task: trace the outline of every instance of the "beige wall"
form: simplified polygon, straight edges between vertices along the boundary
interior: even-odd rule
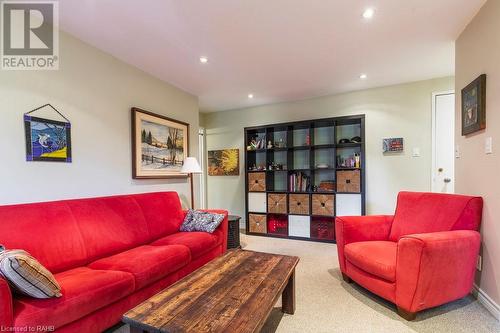
[[[0,149],[1,153],[0,174],[0,204],[38,201],[163,190],[177,190],[185,200],[190,195],[186,180],[159,180],[133,181],[131,173],[131,142],[130,107],[135,106],[187,122],[191,124],[191,150],[196,157],[198,149],[198,124],[199,114],[197,98],[157,79],[102,52],[66,34],[60,33],[60,71],[1,71],[0,76]],[[23,121],[23,113],[46,103],[51,103],[72,121],[73,163],[25,162],[25,145]]]
[[[487,129],[467,137],[461,137],[460,95],[456,96],[456,143],[459,147],[462,156],[456,160],[456,192],[481,195],[485,201],[482,228],[483,241],[482,245],[483,269],[477,278],[477,285],[498,304],[500,304],[500,181],[499,173],[500,163],[500,92],[500,0],[489,0],[462,33],[456,41],[456,91],[458,92],[479,75],[483,73],[487,73],[487,90],[486,94],[487,116]],[[487,137],[493,137],[494,154],[489,155],[485,154],[484,142]]]
[[[240,148],[240,176],[226,176],[220,177],[208,176],[208,207],[217,207],[229,209],[231,213],[244,216],[244,156],[243,127],[299,120],[358,114],[366,114],[367,194],[367,214],[393,213],[397,194],[401,190],[430,191],[431,147],[431,98],[432,92],[452,90],[454,86],[454,79],[449,77],[368,90],[287,103],[283,103],[231,111],[204,114],[202,121],[207,131],[207,149]],[[382,141],[383,137],[405,137],[405,152],[399,155],[387,156],[382,155]],[[420,148],[421,157],[412,157],[413,147]]]

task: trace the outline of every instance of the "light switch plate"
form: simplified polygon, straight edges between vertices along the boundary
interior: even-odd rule
[[[493,153],[492,146],[492,137],[487,137],[485,140],[485,153],[487,154],[491,154]]]
[[[416,147],[412,149],[414,150],[413,151],[412,156],[415,157],[420,157],[420,148]]]
[[[459,145],[456,145],[455,148],[455,158],[459,158],[461,157],[460,153],[460,149]]]

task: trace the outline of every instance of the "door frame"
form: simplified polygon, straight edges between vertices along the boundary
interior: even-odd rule
[[[452,94],[455,95],[455,90],[447,90],[445,91],[441,91],[433,92],[432,95],[431,121],[431,167],[431,171],[430,188],[432,193],[433,188],[434,180],[437,175],[436,170],[437,167],[436,162],[436,100],[437,96],[448,95]],[[456,104],[455,109],[456,111]],[[455,101],[456,103],[456,98]]]

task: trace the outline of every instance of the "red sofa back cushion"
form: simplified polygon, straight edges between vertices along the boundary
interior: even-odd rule
[[[400,237],[410,234],[457,230],[478,230],[481,221],[483,201],[481,197],[466,196],[460,195],[436,193],[414,192],[400,192],[398,196],[397,205],[389,239],[396,242]]]
[[[18,248],[29,252],[51,271],[55,273],[87,264],[99,258],[105,257],[152,241],[178,231],[184,217],[179,198],[176,192],[152,193],[85,199],[7,206],[0,206],[0,243],[11,249]]]

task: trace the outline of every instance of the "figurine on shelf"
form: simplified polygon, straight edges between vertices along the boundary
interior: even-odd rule
[[[284,140],[285,139],[281,138],[276,142],[275,143],[275,147],[280,148],[285,148],[285,145]]]
[[[248,147],[247,145],[247,150],[249,150],[249,151],[258,149],[258,143],[256,139],[257,138],[252,138],[251,142],[250,143]]]
[[[355,163],[355,168],[360,168],[360,154],[356,154],[354,155]]]
[[[267,145],[267,149],[272,149],[273,147],[271,140],[269,140]]]
[[[305,145],[308,146],[310,145],[310,136],[308,133],[306,136]]]

